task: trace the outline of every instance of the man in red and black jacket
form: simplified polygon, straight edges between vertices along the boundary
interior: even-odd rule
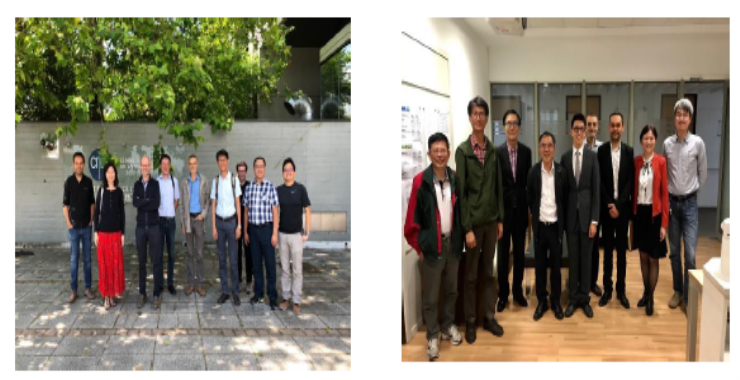
[[[418,254],[422,281],[422,301],[423,315],[427,325],[428,355],[430,360],[438,359],[438,340],[439,328],[437,314],[440,285],[444,296],[444,303],[441,339],[449,339],[453,345],[460,345],[462,338],[454,323],[457,294],[457,277],[459,260],[462,253],[462,237],[460,211],[457,195],[455,172],[447,166],[450,154],[448,139],[443,133],[435,133],[428,140],[428,155],[432,163],[427,169],[415,176],[409,202],[404,229],[405,238]]]

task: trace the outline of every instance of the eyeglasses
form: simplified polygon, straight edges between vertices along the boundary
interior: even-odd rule
[[[577,133],[584,133],[585,129],[586,128],[580,127],[576,127],[572,128],[573,131]]]
[[[554,147],[554,144],[550,143],[541,143],[540,146],[541,148],[546,149],[550,149]]]
[[[294,172],[294,169],[287,168],[282,170],[284,171],[282,172],[286,173],[290,173]]]
[[[589,127],[594,127],[598,126],[598,122],[588,122],[587,125]]]
[[[504,125],[508,128],[512,128],[519,127],[519,123],[513,122],[508,122]]]
[[[434,155],[444,155],[448,153],[448,150],[446,149],[435,149],[430,152]]]
[[[488,116],[484,113],[483,113],[476,112],[472,113],[471,117],[475,119],[480,119],[485,118]]]

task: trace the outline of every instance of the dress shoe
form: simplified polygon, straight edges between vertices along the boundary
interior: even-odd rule
[[[602,294],[602,290],[597,284],[593,284],[595,285],[592,285],[591,289],[590,289],[592,293],[593,293],[597,296],[601,297],[603,293]]]
[[[90,300],[94,299],[96,297],[90,288],[87,288],[84,293],[87,299]]]
[[[497,312],[502,312],[505,308],[508,300],[506,299],[501,298],[497,303]]]
[[[148,301],[148,297],[145,295],[141,295],[137,304],[138,309],[139,308],[142,308],[146,303]]]
[[[154,298],[153,305],[153,309],[157,310],[160,308],[161,302],[161,297],[159,296],[155,296]]]
[[[514,296],[513,298],[516,303],[521,307],[528,307],[528,302],[524,296],[522,295],[518,295],[520,296]]]
[[[647,298],[645,307],[646,315],[651,316],[653,315],[654,311],[654,302],[652,297],[648,297],[650,298]]]
[[[624,293],[618,293],[617,295],[617,299],[619,300],[621,305],[626,309],[630,309],[630,305],[629,301]]]
[[[204,288],[201,286],[200,285],[197,289],[197,292],[201,297],[205,297],[206,296],[206,292]]]
[[[501,337],[504,333],[503,327],[499,325],[495,318],[489,319],[485,319],[484,317],[483,328],[483,329],[488,331],[492,333],[494,336]]]
[[[558,320],[562,320],[564,316],[563,314],[563,310],[560,304],[558,303],[554,303],[552,306],[553,314],[554,312],[555,316]]]
[[[565,311],[564,315],[565,317],[569,318],[574,314],[575,310],[575,304],[571,302],[572,303],[569,303]]]
[[[238,295],[239,294],[234,294],[232,298],[234,307],[235,306],[240,306],[241,304],[240,299]]]
[[[476,333],[477,327],[475,323],[468,322],[466,325],[465,339],[468,344],[472,344],[475,342],[476,338]]]
[[[190,296],[195,290],[195,287],[191,285],[189,285],[185,290],[185,292],[186,296]]]
[[[69,304],[74,303],[77,298],[77,293],[76,291],[72,291],[69,297],[68,302]]]
[[[593,316],[593,311],[590,305],[590,304],[587,303],[583,305],[583,310],[585,314],[588,318],[592,318]]]
[[[641,299],[638,301],[637,306],[638,307],[644,307],[646,306],[647,298],[646,294],[643,294]]]
[[[223,294],[218,298],[217,302],[218,304],[222,304],[226,302],[225,301],[229,299],[231,297],[227,294],[225,293],[221,293]]]
[[[278,307],[277,301],[275,300],[270,300],[270,303],[269,303],[271,310],[275,311]]]
[[[250,299],[250,303],[252,304],[256,304],[263,303],[263,299],[255,295]]]
[[[176,290],[174,286],[175,285],[169,285],[168,288],[169,293],[174,296],[175,294],[176,296]]]
[[[533,317],[535,321],[541,319],[545,312],[549,309],[548,304],[549,303],[545,300],[546,301],[540,301],[537,306],[535,311]]]
[[[600,299],[598,304],[599,304],[600,307],[606,306],[608,304],[612,297],[612,292],[610,291],[605,291]]]

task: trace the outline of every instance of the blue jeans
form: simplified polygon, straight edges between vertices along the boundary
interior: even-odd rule
[[[677,201],[672,198],[670,200],[670,219],[669,228],[670,258],[673,276],[673,289],[677,292],[682,292],[685,305],[688,301],[688,270],[696,269],[695,254],[697,245],[698,229],[698,210],[697,195],[682,201]],[[681,254],[681,237],[683,237],[684,253],[684,266],[682,271]]]
[[[219,262],[219,273],[222,289],[222,293],[229,294],[238,295],[239,291],[237,256],[237,247],[236,234],[237,220],[235,218],[227,222],[216,219],[216,226],[218,237],[217,242]],[[231,293],[229,290],[229,273],[231,278]],[[227,271],[227,256],[229,264]],[[228,252],[226,246],[228,243]]]
[[[167,282],[169,286],[173,286],[174,276],[173,272],[174,268],[175,248],[174,243],[176,224],[175,218],[169,218],[159,217],[159,226],[161,237],[160,241],[161,243],[161,260],[164,261],[164,249],[167,248],[168,255],[167,264]]]
[[[276,266],[275,249],[271,243],[273,224],[269,223],[260,227],[249,225],[248,230],[249,234],[252,258],[255,282],[254,288],[255,296],[261,298],[264,296],[264,286],[263,261],[264,259],[267,277],[267,293],[268,297],[271,302],[277,302],[276,275]]]
[[[80,239],[82,243],[84,269],[85,289],[91,289],[91,245],[92,227],[89,226],[81,228],[75,228],[69,229],[69,238],[71,246],[71,290],[76,292],[78,288],[78,273],[79,251]]]

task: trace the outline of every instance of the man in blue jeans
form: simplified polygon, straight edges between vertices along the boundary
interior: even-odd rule
[[[669,302],[669,308],[675,308],[681,305],[685,313],[688,295],[688,270],[696,268],[695,257],[698,235],[698,213],[697,192],[706,181],[707,177],[707,163],[705,145],[702,138],[688,132],[692,121],[694,110],[691,102],[685,98],[677,101],[674,107],[676,134],[667,138],[664,143],[664,152],[666,156],[670,205],[669,240],[674,293]],[[681,240],[682,236],[684,249],[684,268],[681,262]]]
[[[279,202],[276,188],[270,181],[265,179],[266,160],[262,157],[256,157],[253,163],[253,167],[255,174],[255,180],[245,188],[244,204],[246,213],[245,232],[245,237],[251,246],[252,261],[255,279],[254,296],[249,300],[252,304],[261,303],[264,295],[264,277],[262,264],[264,259],[267,278],[267,293],[272,311],[277,308],[276,271],[275,247],[278,243],[278,210]]]
[[[90,259],[93,213],[95,207],[94,192],[92,180],[84,174],[85,156],[80,152],[76,152],[73,156],[73,165],[74,173],[65,181],[63,197],[63,212],[68,230],[71,247],[71,292],[68,302],[73,303],[77,299],[78,279],[79,248],[81,241],[83,254],[85,289],[85,296],[91,300],[95,298],[91,288],[91,264]]]
[[[174,242],[176,227],[175,213],[177,208],[180,197],[178,181],[170,172],[171,164],[171,160],[169,155],[163,154],[160,160],[160,169],[161,173],[157,179],[161,197],[158,211],[159,215],[159,225],[161,236],[161,257],[164,261],[164,250],[166,245],[168,254],[167,275],[168,290],[171,295],[176,295],[176,291],[174,285],[174,269],[175,247]]]

